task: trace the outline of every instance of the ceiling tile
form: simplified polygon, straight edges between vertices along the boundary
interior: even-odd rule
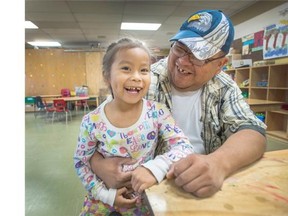
[[[247,0],[243,1],[239,0],[218,0],[202,1],[180,0],[179,1],[171,0],[154,1],[150,0],[144,1],[136,0],[132,1],[128,0],[107,0],[103,1],[97,0],[25,0],[25,19],[34,22],[40,29],[32,31],[30,30],[25,30],[25,42],[32,40],[55,40],[65,44],[65,48],[79,46],[88,47],[97,40],[101,42],[102,47],[107,46],[113,41],[125,36],[135,37],[147,42],[150,47],[160,47],[167,50],[170,46],[169,39],[177,32],[180,26],[187,17],[198,10],[205,8],[210,8],[221,9],[228,15],[234,15],[257,1],[258,0]],[[162,23],[161,27],[156,31],[121,31],[120,26],[122,21],[129,22],[143,22]]]

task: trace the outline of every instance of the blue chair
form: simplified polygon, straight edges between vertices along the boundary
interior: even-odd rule
[[[46,114],[46,108],[42,100],[41,96],[36,96],[34,99],[34,113],[35,119],[39,113],[40,115],[44,113],[45,112]]]
[[[34,113],[35,119],[39,113],[41,115],[46,113],[48,107],[50,107],[54,105],[52,104],[48,104],[43,100],[42,100],[41,96],[36,96],[34,99]]]

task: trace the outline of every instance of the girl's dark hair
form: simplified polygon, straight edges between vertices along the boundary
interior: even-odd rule
[[[151,57],[149,49],[145,46],[144,47],[143,43],[138,40],[134,40],[129,38],[123,38],[114,43],[113,41],[113,43],[109,45],[103,58],[102,65],[102,73],[103,77],[106,82],[109,80],[110,80],[111,72],[111,68],[113,63],[115,59],[116,54],[121,50],[126,49],[136,48],[140,48],[147,52],[148,55],[151,60]]]

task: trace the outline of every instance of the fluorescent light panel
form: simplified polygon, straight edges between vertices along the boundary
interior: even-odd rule
[[[38,26],[37,26],[33,23],[30,21],[25,21],[25,29],[38,29]]]
[[[48,42],[42,41],[44,42],[38,41],[38,42],[36,41],[34,42],[26,42],[29,44],[33,46],[40,47],[59,47],[62,45],[58,42]]]
[[[158,30],[158,29],[161,25],[162,24],[156,23],[132,23],[122,22],[121,25],[121,30],[155,30],[153,31]]]

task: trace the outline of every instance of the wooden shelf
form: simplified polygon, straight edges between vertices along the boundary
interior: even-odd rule
[[[283,139],[287,140],[288,139],[288,135],[286,131],[267,131],[266,133],[269,135],[277,137]]]
[[[248,95],[247,102],[250,106],[253,111],[263,113],[265,116],[265,122],[267,126],[267,134],[271,134],[269,135],[280,138],[288,141],[288,110],[282,110],[281,107],[283,103],[288,103],[288,63],[285,64],[259,66],[246,68],[232,69],[226,72],[235,79],[234,80],[242,91],[244,96]],[[249,86],[241,87],[242,83],[248,80]],[[266,86],[260,86],[264,84]]]
[[[275,105],[273,104],[280,105],[281,105],[285,102],[279,101],[273,101],[267,100],[257,99],[253,99],[250,98],[246,99],[246,100],[249,105]]]
[[[267,90],[269,88],[267,87],[262,87],[254,86],[249,87],[252,89],[263,89]]]
[[[288,88],[286,87],[269,87],[269,89],[274,90],[274,89],[277,90],[288,90]]]
[[[269,112],[282,114],[284,115],[288,115],[288,110],[274,110]]]

